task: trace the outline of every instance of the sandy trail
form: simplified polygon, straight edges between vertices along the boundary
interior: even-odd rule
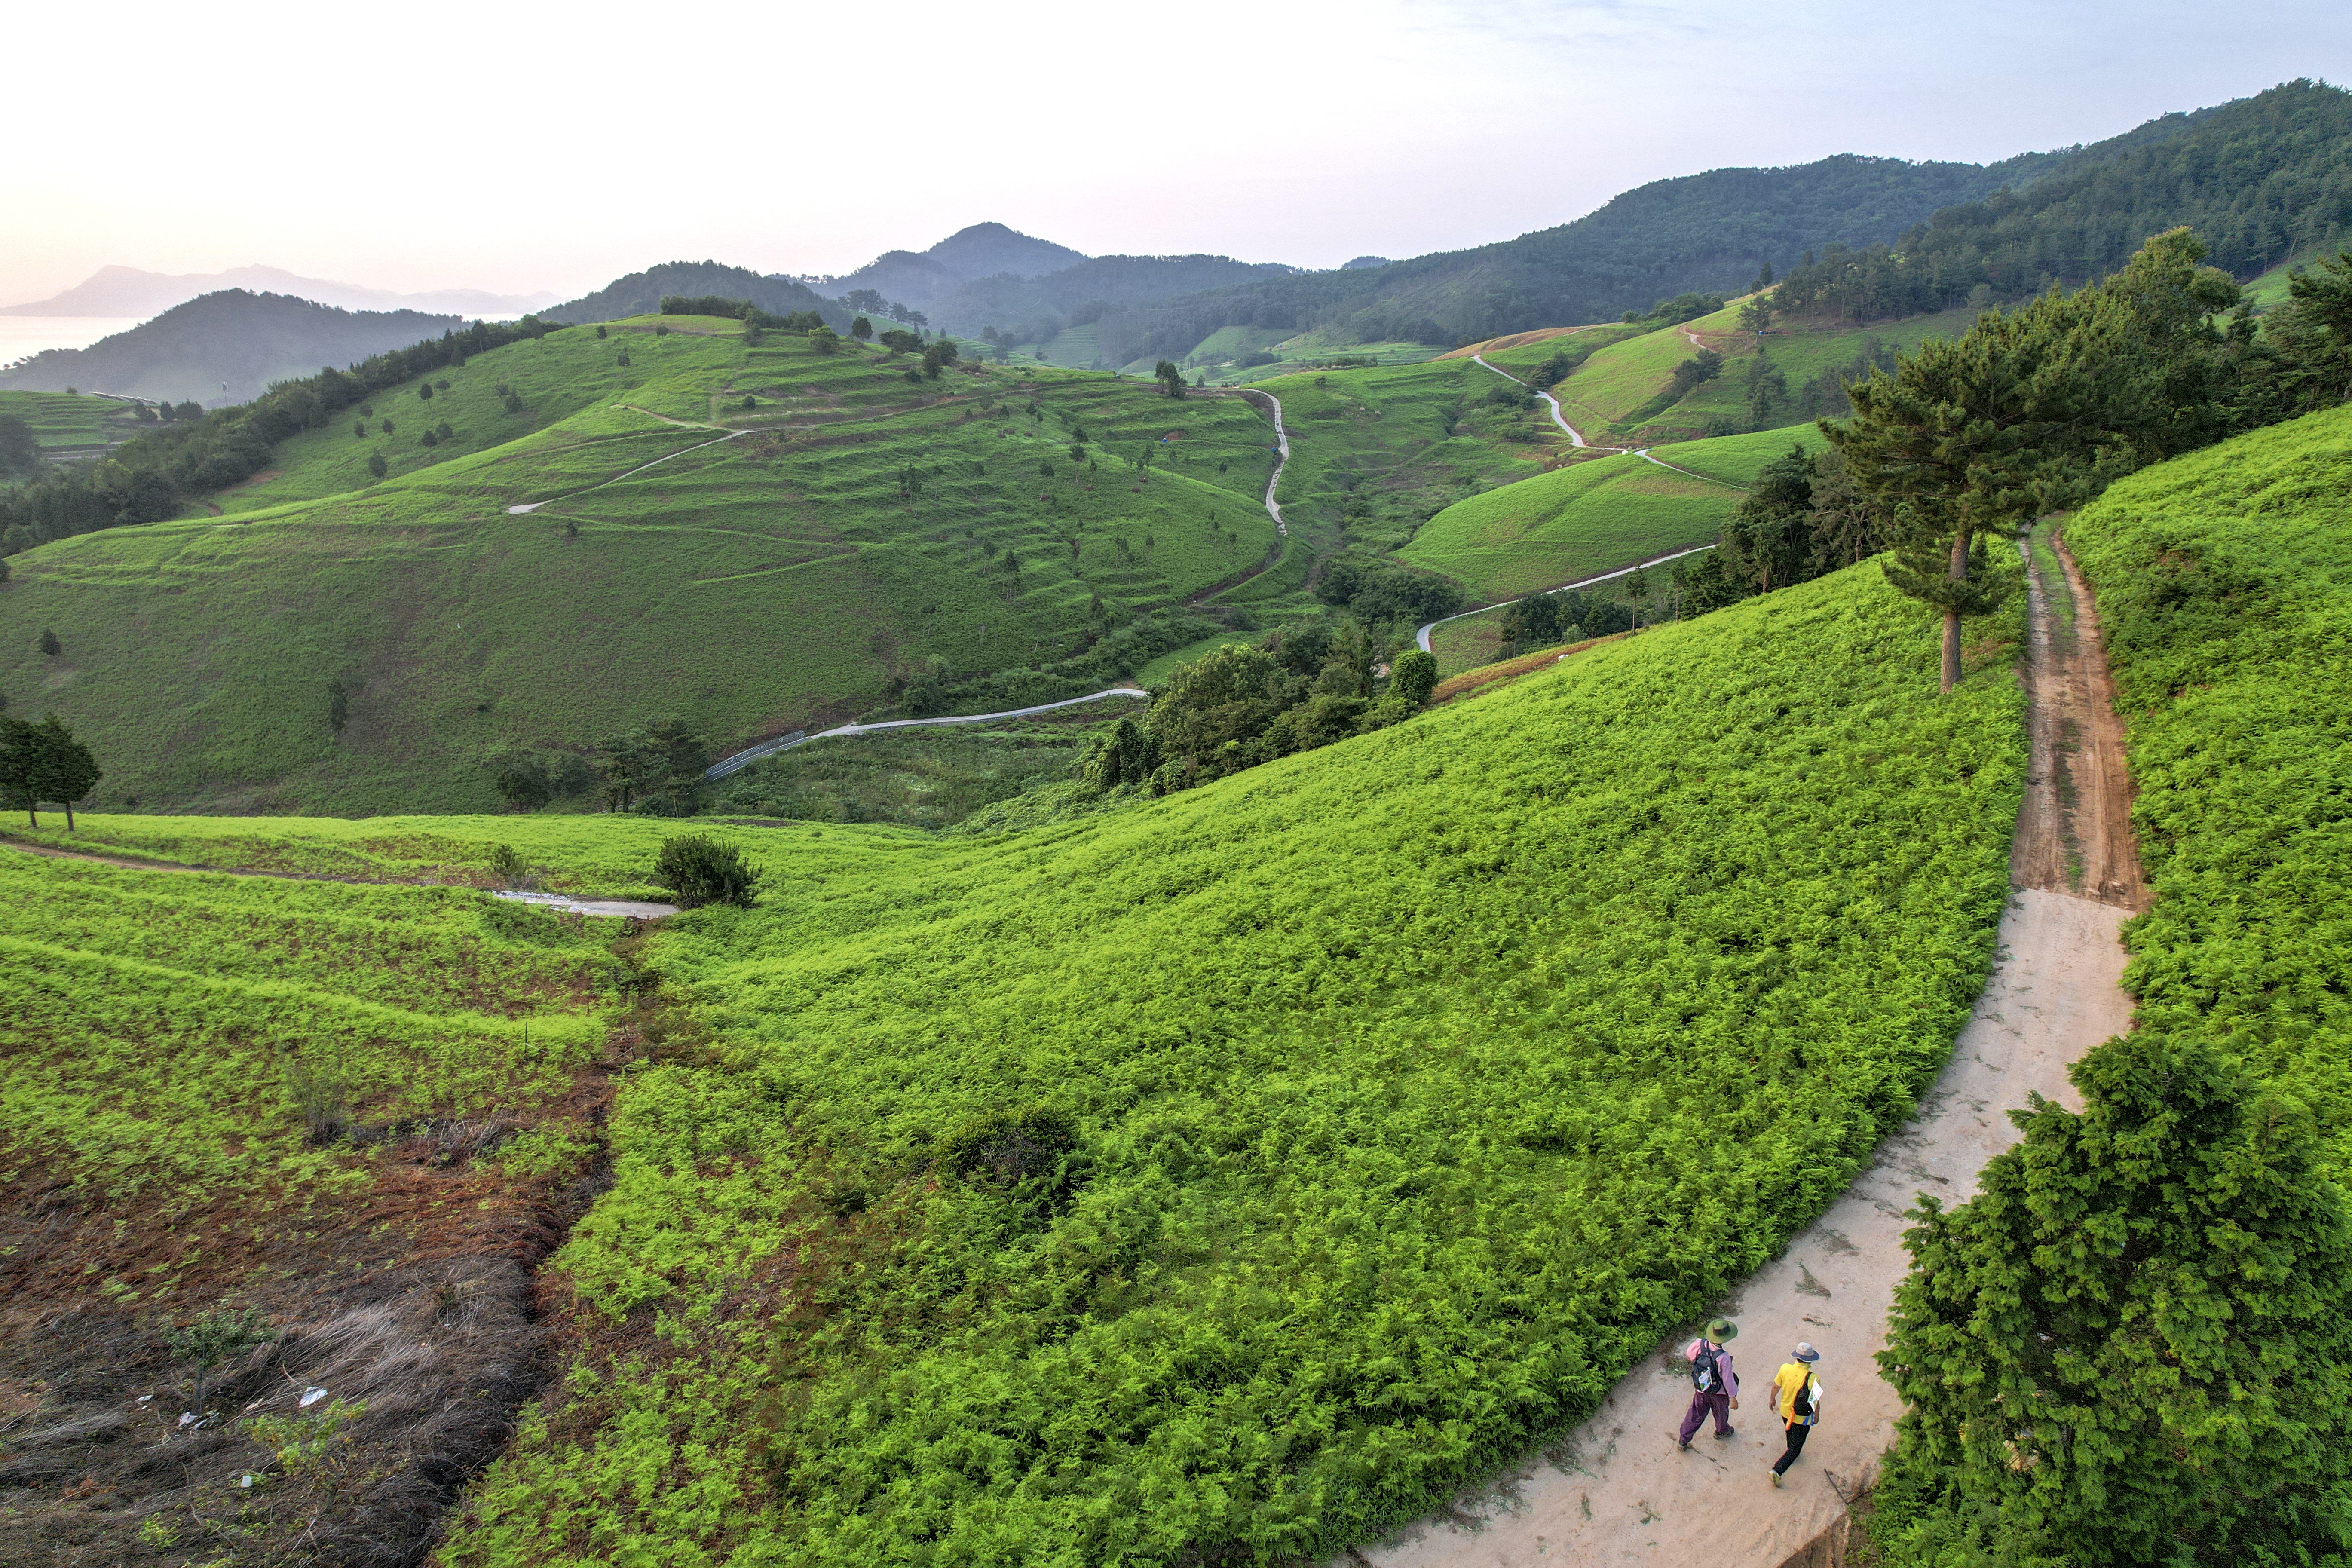
[[[1874,1366],[1895,1288],[1906,1270],[1903,1214],[1926,1192],[1949,1204],[1972,1195],[1984,1163],[2019,1137],[2004,1112],[2035,1094],[2079,1104],[2064,1075],[2069,1063],[2131,1023],[2118,928],[2147,901],[2130,834],[2123,735],[2091,605],[2069,558],[2065,565],[2076,615],[2071,638],[2057,629],[2038,579],[2032,590],[2030,665],[2033,756],[2012,855],[2013,895],[2000,924],[1996,964],[1950,1058],[1909,1124],[1880,1146],[1866,1172],[1777,1258],[1716,1304],[1743,1328],[1733,1346],[1746,1393],[1735,1438],[1678,1451],[1673,1437],[1690,1394],[1675,1333],[1620,1382],[1591,1417],[1477,1494],[1345,1558],[1379,1568],[1528,1568],[1538,1563],[1705,1563],[1711,1568],[1776,1568],[1844,1523],[1846,1501],[1871,1485],[1901,1405]],[[1824,1415],[1782,1490],[1770,1489],[1767,1471],[1783,1445],[1764,1389],[1800,1338],[1820,1349]]]

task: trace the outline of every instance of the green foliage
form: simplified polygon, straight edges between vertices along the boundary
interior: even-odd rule
[[[1180,795],[983,837],[790,828],[753,839],[751,854],[792,881],[755,910],[659,929],[647,955],[709,1027],[714,1059],[646,1068],[625,1086],[610,1125],[616,1181],[550,1266],[588,1322],[659,1324],[660,1355],[598,1352],[602,1330],[478,1488],[442,1552],[454,1568],[526,1563],[569,1539],[615,1560],[719,1561],[752,1549],[779,1564],[1000,1559],[1044,1565],[1328,1558],[1582,1415],[1675,1324],[1782,1247],[1909,1113],[1970,1007],[1990,954],[2024,760],[2018,700],[2003,660],[1939,703],[1915,609],[1865,569],[1592,651],[1495,695]],[[984,1119],[1047,1107],[1067,1113],[1072,1143],[1045,1191],[942,1171]]]
[[[2085,1101],[2079,1114],[2047,1100],[2015,1114],[2025,1139],[1988,1163],[1976,1197],[1948,1213],[1928,1196],[1906,1241],[1914,1268],[1899,1289],[1881,1364],[1906,1403],[1897,1465],[1915,1478],[1897,1495],[1935,1489],[1955,1519],[1908,1525],[1916,1501],[1879,1522],[1897,1562],[2053,1562],[2116,1568],[2156,1563],[2305,1563],[2352,1548],[2352,1488],[2341,1463],[2341,1436],[2352,1415],[2352,1386],[2329,1372],[2352,1357],[2352,1228],[2341,1190],[2321,1177],[2307,1112],[2261,1095],[2208,1047],[2143,1029],[2101,1045],[2070,1071]]]
[[[222,494],[228,519],[199,518],[58,542],[20,557],[0,605],[0,691],[18,700],[38,689],[107,761],[98,804],[225,807],[237,801],[341,813],[498,808],[505,802],[484,759],[508,752],[578,752],[659,714],[676,716],[719,751],[894,700],[893,679],[937,660],[948,707],[982,711],[1090,692],[1213,628],[1181,605],[1266,555],[1276,527],[1255,504],[1273,462],[1263,417],[1229,398],[1171,404],[1133,384],[1042,371],[1014,389],[1008,373],[956,363],[954,400],[896,381],[871,350],[813,356],[784,337],[748,350],[731,321],[677,316],[681,328],[659,346],[635,322],[612,327],[637,351],[630,370],[584,330],[513,344],[470,358],[435,397],[458,435],[427,453],[408,426],[382,444],[390,478],[370,486],[366,446],[334,426],[291,437],[271,454],[276,476]],[[1144,488],[1062,468],[1046,500],[1014,476],[1066,451],[1073,425],[1116,451],[1179,430]],[[370,682],[346,732],[284,722],[287,698],[337,674]],[[710,444],[713,395],[756,390],[763,416],[812,426]],[[76,679],[47,690],[31,651],[43,624],[73,631]],[[681,655],[681,626],[730,626]],[[1023,563],[1018,578],[981,569],[1011,552]],[[183,731],[152,723],[159,705],[185,716]],[[222,637],[222,628],[266,625],[268,635]],[[1033,392],[1046,419],[1018,418]]]
[[[1426,704],[1437,682],[1437,666],[1433,655],[1415,649],[1399,655],[1392,664],[1391,690],[1402,700],[1416,708]]]
[[[11,1000],[0,1021],[0,1140],[16,1169],[31,1161],[95,1203],[131,1204],[152,1193],[201,1198],[215,1193],[324,1197],[367,1179],[363,1153],[329,1142],[345,1123],[426,1116],[523,1115],[561,1097],[601,1043],[611,983],[605,941],[583,921],[491,903],[473,890],[168,874],[11,854],[0,856],[0,988]],[[252,818],[231,828],[236,843],[254,843],[274,825]],[[466,846],[469,874],[480,877],[484,847]],[[390,847],[380,823],[351,837]],[[486,835],[513,823],[485,819]]]
[[[165,1324],[161,1334],[173,1361],[194,1366],[197,1375],[190,1406],[201,1414],[206,1384],[213,1369],[277,1337],[258,1310],[221,1308],[200,1314],[185,1326]]]
[[[693,909],[714,903],[732,904],[747,908],[753,906],[759,876],[739,848],[701,835],[682,835],[666,839],[654,863],[653,879],[671,891],[681,908]]]
[[[2243,279],[2328,237],[2352,209],[2352,176],[2347,176],[2346,150],[2352,142],[2352,95],[2327,84],[2298,79],[2195,117],[2156,122],[2118,142],[2111,155],[2080,160],[2083,166],[1940,212],[1896,242],[1855,252],[1834,245],[1819,260],[1791,270],[1780,287],[1779,300],[1790,313],[1837,312],[1863,321],[1939,310],[1962,303],[1981,289],[1985,302],[2031,300],[2055,283],[2073,287],[2122,268],[2145,237],[2178,226],[2193,226],[2221,267]]]

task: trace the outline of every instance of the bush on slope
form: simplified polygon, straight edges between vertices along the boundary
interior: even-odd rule
[[[1773,1251],[1908,1111],[1965,1016],[1989,961],[2023,763],[2018,693],[2001,664],[1938,701],[1926,623],[1865,567],[1594,651],[1506,692],[1160,802],[1034,832],[865,853],[846,876],[812,842],[796,888],[667,926],[650,953],[710,1033],[628,1088],[613,1122],[617,1183],[560,1254],[582,1349],[559,1390],[473,1497],[444,1554],[452,1565],[601,1560],[1076,1563],[1286,1560],[1356,1542],[1584,1411],[1665,1329]]]

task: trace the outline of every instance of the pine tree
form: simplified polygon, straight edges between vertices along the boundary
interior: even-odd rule
[[[1948,1212],[1924,1198],[1880,1363],[1909,1407],[1880,1508],[1899,1562],[2065,1563],[2078,1568],[2190,1563],[2319,1563],[2352,1545],[2352,1475],[2339,1461],[2352,1407],[2352,1229],[2343,1195],[2325,1173],[2309,1114],[2256,1091],[2234,1067],[2200,1044],[2142,1031],[2107,1041],[2071,1070],[2085,1101],[2080,1113],[2043,1100],[2016,1115],[2025,1139],[1987,1165],[1979,1196]]]

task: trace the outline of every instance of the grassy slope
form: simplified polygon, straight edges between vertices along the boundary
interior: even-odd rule
[[[0,416],[24,419],[42,449],[91,447],[125,440],[143,428],[135,416],[132,405],[123,401],[84,395],[10,390],[0,392]]]
[[[1599,351],[1556,390],[1567,417],[1592,440],[1654,441],[1698,435],[1718,420],[1745,423],[1748,408],[1744,372],[1759,347],[1755,334],[1738,331],[1736,303],[1708,317],[1611,343]],[[1974,317],[1963,310],[1864,328],[1790,321],[1776,326],[1763,342],[1764,351],[1786,377],[1792,394],[1807,378],[1851,363],[1872,338],[1906,350],[1932,336],[1949,336],[1965,330]],[[1643,409],[1668,387],[1675,367],[1697,351],[1691,336],[1726,359],[1723,374],[1662,412],[1643,416]]]
[[[376,406],[484,408],[502,379],[542,416],[575,373],[599,389],[598,401],[498,446],[411,454],[438,459],[363,489],[343,490],[356,447],[347,426],[296,438],[270,493],[323,492],[245,512],[84,535],[17,556],[0,600],[0,689],[19,710],[55,707],[94,743],[109,773],[92,804],[349,811],[492,806],[482,755],[506,742],[578,745],[663,713],[696,723],[722,747],[872,704],[891,673],[938,655],[954,674],[1017,667],[1076,650],[1089,629],[1199,591],[1265,556],[1275,534],[1255,499],[1272,463],[1263,418],[1235,400],[1169,401],[1110,378],[992,368],[915,385],[877,353],[815,356],[800,338],[625,334],[639,380],[617,407],[603,379],[621,344],[577,329],[476,358],[428,405],[404,388]],[[355,687],[350,728],[333,736],[324,722],[327,680]],[[663,424],[724,416],[752,435],[689,451],[721,432]],[[1066,448],[1081,430],[1096,472],[1074,471]],[[67,645],[54,660],[32,647],[46,625]],[[617,484],[615,475],[671,453],[684,454]],[[1127,463],[1150,447],[1155,468],[1144,477]],[[532,516],[509,516],[509,505],[551,500]]]
[[[1792,429],[1683,443],[1655,449],[1655,457],[1711,477],[1705,479],[1675,473],[1631,454],[1590,459],[1459,501],[1433,519],[1401,553],[1405,561],[1457,576],[1486,600],[1500,600],[1566,584],[1672,551],[1711,542],[1759,468],[1796,441],[1816,448],[1823,443],[1811,426]]]
[[[2305,1103],[2317,1115],[2339,1179],[2352,1179],[2352,537],[2344,505],[2352,489],[2352,406],[2264,430],[2146,471],[2118,484],[2063,529],[2093,586],[2129,737],[2142,856],[2158,900],[2126,931],[2134,960],[2126,984],[2140,999],[2143,1026],[2202,1036]]]
[[[583,1352],[467,1507],[444,1558],[466,1565],[546,1561],[551,1541],[605,1560],[715,1561],[743,1545],[771,1563],[1180,1562],[1213,1550],[1304,1558],[1353,1542],[1591,1405],[1617,1374],[1813,1213],[1913,1103],[1965,1016],[1990,954],[2023,760],[2017,693],[1998,654],[1952,700],[1937,700],[1927,621],[1864,568],[1595,650],[1503,692],[1165,801],[1024,835],[924,844],[790,831],[754,852],[785,875],[756,912],[705,911],[663,930],[652,955],[711,1026],[710,1047],[635,1078],[613,1120],[617,1183],[559,1255]],[[929,1157],[967,1118],[1051,1104],[1075,1116],[1080,1146],[1058,1176],[1014,1193],[935,1171]]]

